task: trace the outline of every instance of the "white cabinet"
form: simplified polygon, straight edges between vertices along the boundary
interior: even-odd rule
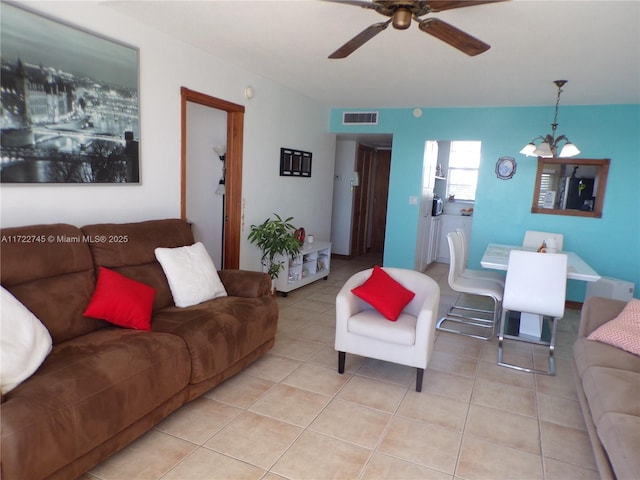
[[[284,266],[275,282],[276,290],[282,293],[286,297],[288,292],[328,276],[330,271],[331,246],[331,242],[315,242],[312,244],[304,244],[300,251],[298,256],[290,258],[285,262]]]
[[[437,261],[443,263],[450,263],[449,247],[446,237],[447,233],[453,232],[459,228],[463,229],[465,233],[468,243],[471,239],[472,216],[450,215],[445,214],[440,216],[441,220],[439,239],[437,251]]]

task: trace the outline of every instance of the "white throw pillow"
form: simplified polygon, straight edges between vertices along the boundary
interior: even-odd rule
[[[175,305],[179,307],[188,307],[215,298],[228,295],[221,281],[211,258],[201,241],[189,246],[170,248],[155,248],[155,255],[161,265],[166,276],[171,290]]]
[[[1,290],[0,299],[0,385],[2,394],[6,394],[32,375],[38,368],[52,349],[52,339],[47,329],[36,316],[8,291],[3,286]]]

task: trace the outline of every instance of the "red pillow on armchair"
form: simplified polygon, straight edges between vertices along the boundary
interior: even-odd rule
[[[352,289],[352,293],[371,305],[386,318],[391,321],[396,321],[405,306],[415,297],[415,293],[407,289],[394,279],[380,267],[376,265],[373,269],[371,276],[362,284],[356,288]]]

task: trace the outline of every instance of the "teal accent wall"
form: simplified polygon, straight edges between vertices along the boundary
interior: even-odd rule
[[[566,134],[581,150],[580,158],[610,158],[611,162],[604,204],[603,215],[600,219],[530,213],[538,159],[519,154],[521,147],[535,136],[550,133],[554,106],[536,107],[482,108],[424,108],[421,118],[414,118],[411,109],[361,109],[380,112],[377,126],[347,126],[342,124],[342,113],[359,109],[333,109],[330,118],[330,133],[391,133],[393,137],[384,265],[413,269],[418,221],[418,206],[408,204],[409,195],[420,196],[423,155],[425,140],[481,140],[482,154],[472,232],[469,262],[470,268],[481,268],[479,263],[487,243],[521,244],[525,230],[539,230],[564,233],[564,250],[575,251],[601,275],[632,281],[636,284],[635,296],[640,298],[640,105],[606,105],[602,106],[560,106],[557,134]],[[494,173],[495,163],[500,156],[515,157],[518,171],[511,180],[499,180]],[[568,300],[583,301],[586,286],[584,282],[569,281],[567,296]]]

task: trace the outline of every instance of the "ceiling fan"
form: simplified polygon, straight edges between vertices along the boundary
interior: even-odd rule
[[[429,13],[483,4],[501,2],[506,0],[429,0],[422,1],[400,0],[374,0],[370,2],[362,0],[324,0],[331,2],[357,6],[368,9],[372,9],[385,16],[390,17],[389,20],[371,25],[343,45],[330,55],[329,59],[336,59],[345,58],[391,24],[395,29],[403,30],[409,27],[412,19],[416,21],[420,30],[445,42],[470,56],[474,56],[484,52],[490,48],[488,44],[437,18],[419,18]]]

